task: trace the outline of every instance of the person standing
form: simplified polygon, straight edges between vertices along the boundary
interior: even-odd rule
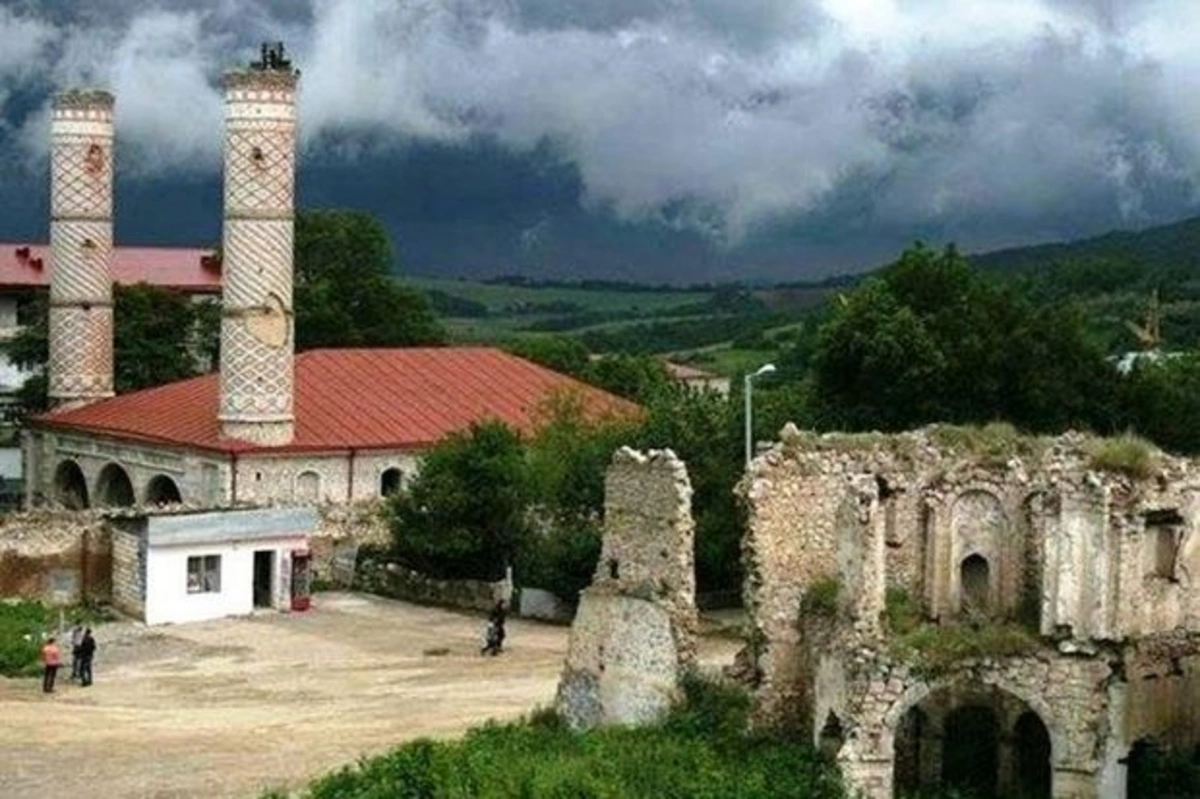
[[[506,636],[505,623],[506,622],[507,610],[505,601],[501,599],[495,605],[490,615],[490,622],[494,629],[494,642],[491,642],[490,650],[492,655],[498,655],[502,650],[504,640]]]
[[[41,657],[44,670],[43,677],[43,693],[53,693],[57,672],[62,662],[62,655],[54,637],[50,637],[43,646],[41,652]]]
[[[96,649],[96,643],[90,627],[84,633],[79,649],[80,653],[80,677],[81,685],[85,687],[90,686],[93,680],[93,660]]]
[[[70,680],[75,681],[81,679],[80,668],[81,664],[80,655],[80,648],[83,638],[83,630],[82,625],[77,624],[72,628],[71,635],[72,670],[71,671]]]

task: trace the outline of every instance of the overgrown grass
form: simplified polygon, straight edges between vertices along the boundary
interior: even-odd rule
[[[893,638],[892,644],[895,654],[908,660],[920,671],[929,676],[943,674],[965,660],[1029,655],[1039,647],[1039,641],[1030,631],[1018,625],[996,623],[978,626],[923,624]]]
[[[1021,434],[1012,424],[1004,422],[994,422],[981,426],[966,426],[938,425],[930,428],[929,434],[932,440],[943,448],[975,456],[986,465],[1002,466],[1015,458],[1036,459],[1041,457],[1047,447],[1045,438]]]
[[[831,618],[837,615],[840,589],[838,578],[834,576],[828,576],[817,580],[804,592],[801,602],[801,616],[813,615],[827,618]]]
[[[1090,468],[1100,471],[1122,474],[1135,479],[1146,479],[1154,475],[1159,467],[1158,450],[1147,441],[1135,435],[1127,433],[1117,437],[1098,439],[1089,444],[1088,451]]]
[[[684,685],[688,700],[662,724],[641,728],[608,728],[581,734],[569,732],[555,714],[543,711],[526,721],[506,725],[490,724],[474,729],[458,742],[415,741],[384,755],[319,779],[300,795],[308,799],[683,799],[725,799],[730,796],[745,799],[844,799],[845,795],[835,770],[806,746],[777,737],[747,732],[748,699],[742,691],[693,679]]]
[[[885,597],[884,621],[887,630],[894,635],[905,635],[914,631],[924,620],[925,614],[920,602],[911,596],[907,590],[902,588],[888,588]]]

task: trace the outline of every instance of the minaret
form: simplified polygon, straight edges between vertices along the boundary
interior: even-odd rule
[[[51,131],[51,237],[48,382],[50,403],[59,410],[79,407],[113,395],[113,318],[111,277],[113,182],[113,96],[105,91],[69,90],[54,98]]]
[[[282,43],[273,47],[263,46],[261,61],[225,74],[226,117],[223,267],[219,418],[223,435],[267,446],[288,444],[293,436],[293,217],[296,125],[295,93],[299,75],[285,58]]]

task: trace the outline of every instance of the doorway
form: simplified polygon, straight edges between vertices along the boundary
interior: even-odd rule
[[[255,608],[268,608],[273,606],[273,581],[275,557],[275,551],[255,551],[254,556],[253,579],[253,603]]]

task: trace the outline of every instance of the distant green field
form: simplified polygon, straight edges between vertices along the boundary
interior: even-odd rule
[[[436,290],[486,305],[494,312],[501,313],[521,306],[560,302],[574,304],[585,310],[610,312],[627,310],[653,313],[692,303],[701,302],[708,298],[708,293],[703,291],[623,291],[596,289],[496,285],[464,280],[405,276],[400,278],[401,283],[422,290]]]

